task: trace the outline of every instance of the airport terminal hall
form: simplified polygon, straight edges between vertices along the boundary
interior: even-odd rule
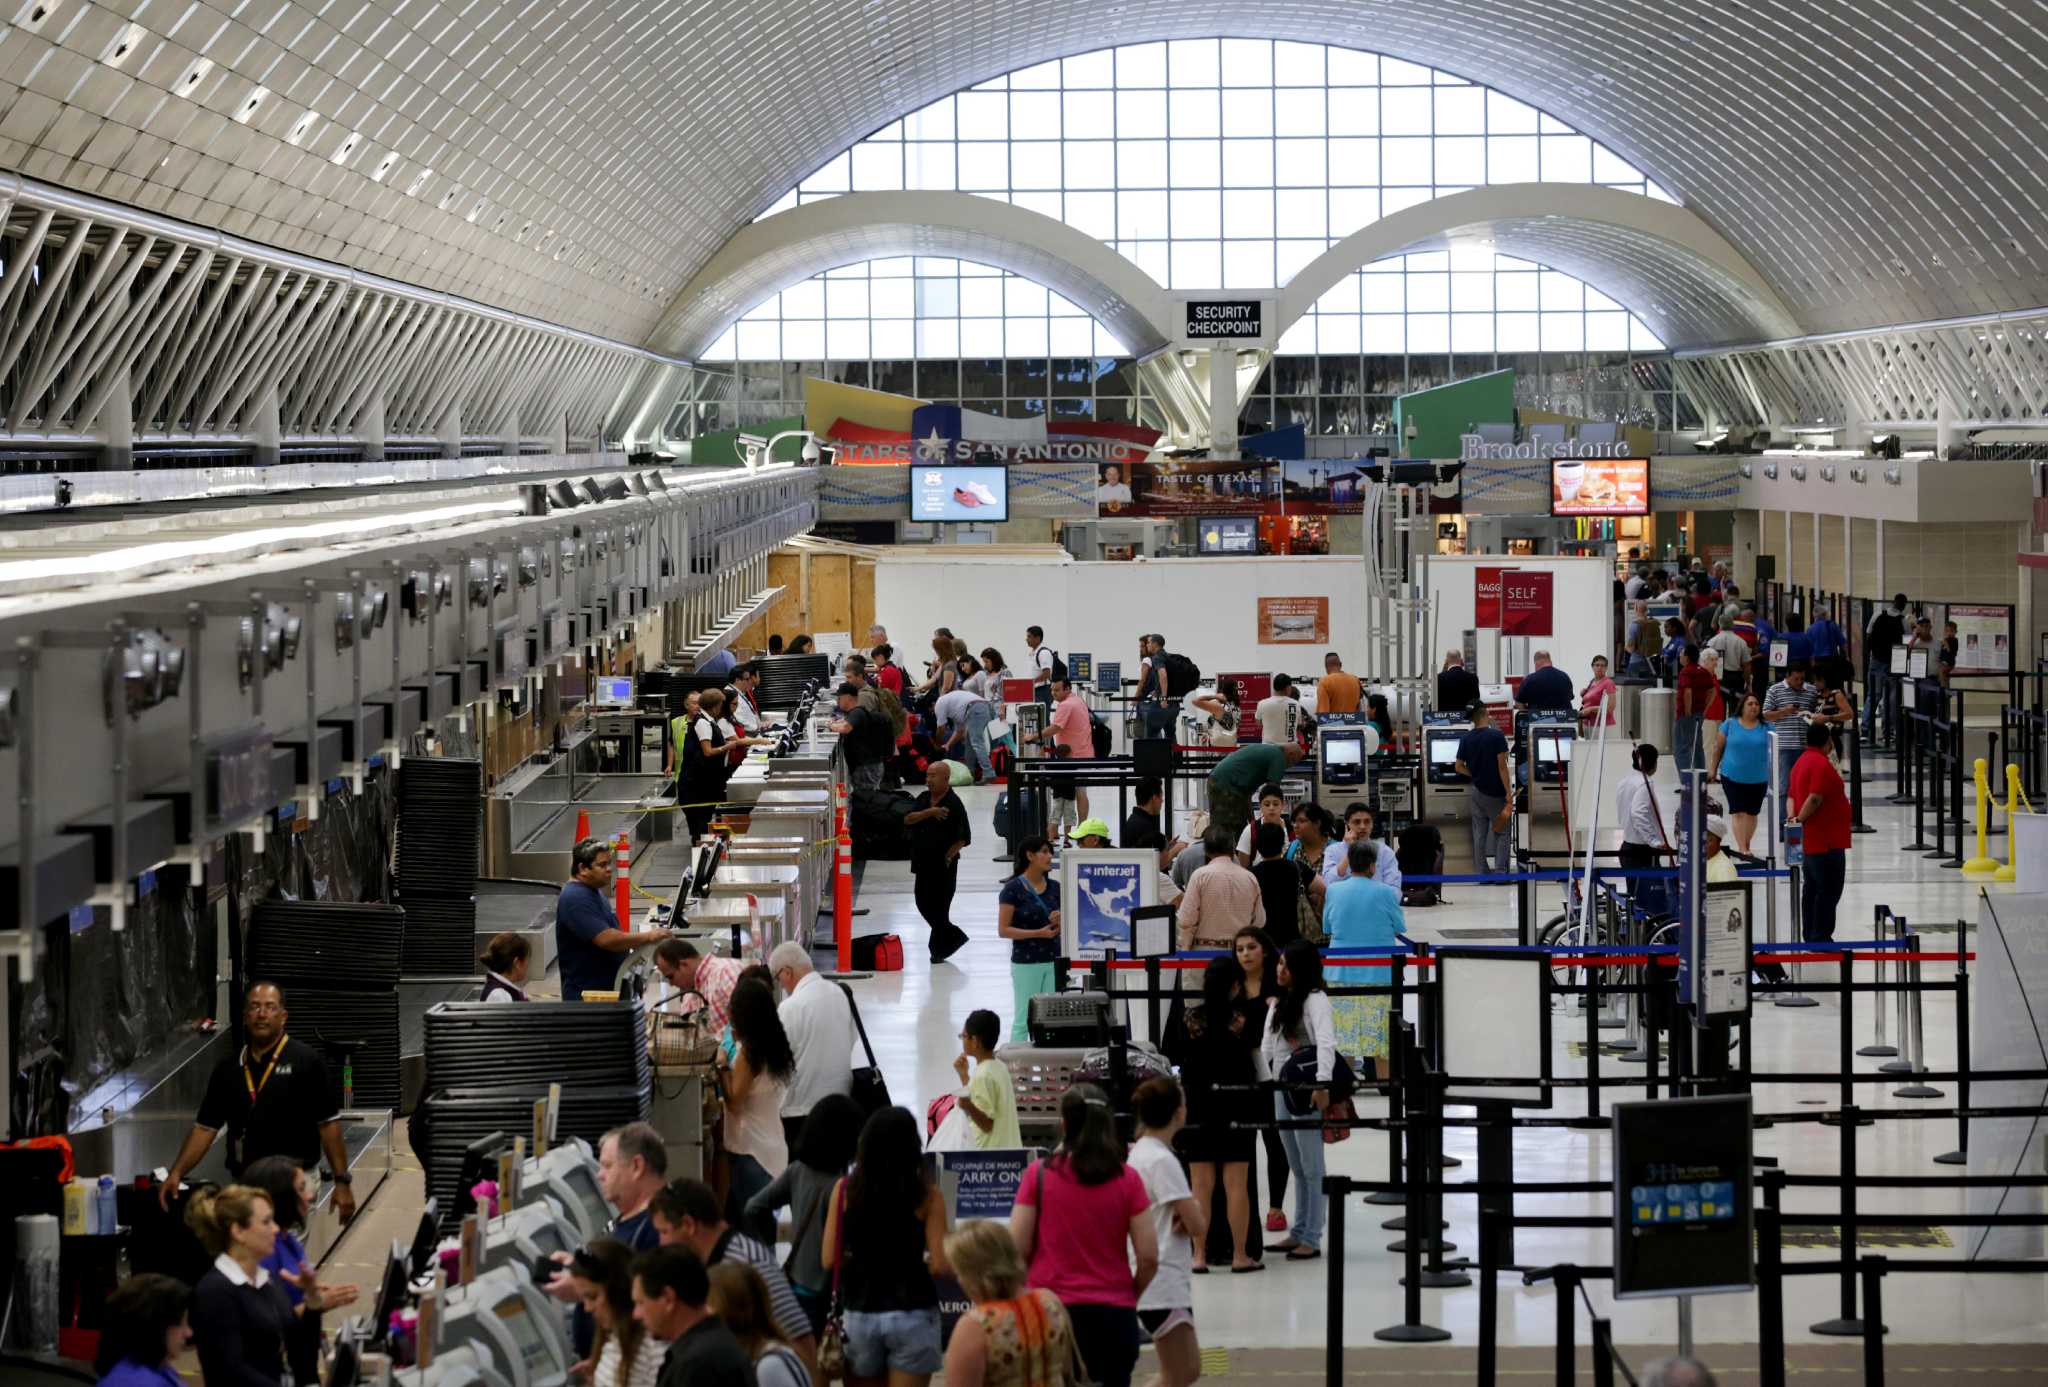
[[[1210,0],[579,0],[6,0],[0,7],[0,1387],[1162,1387],[1370,1383],[1724,1387],[2048,1382],[2048,103],[2048,0],[1276,0],[1251,10]]]

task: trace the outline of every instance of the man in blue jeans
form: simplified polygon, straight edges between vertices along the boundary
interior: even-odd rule
[[[1454,768],[1468,778],[1468,813],[1475,872],[1506,874],[1510,869],[1508,825],[1511,821],[1508,802],[1508,744],[1504,735],[1491,723],[1485,703],[1475,702],[1468,712],[1474,727],[1459,740]]]
[[[1828,758],[1829,733],[1825,725],[1813,724],[1806,729],[1805,747],[1792,772],[1787,799],[1788,827],[1800,827],[1803,841],[1802,890],[1802,938],[1809,943],[1831,941],[1836,930],[1836,913],[1846,876],[1846,854],[1851,841],[1852,811],[1842,778]]]

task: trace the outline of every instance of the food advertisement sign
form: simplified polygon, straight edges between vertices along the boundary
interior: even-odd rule
[[[1649,514],[1649,459],[1557,459],[1552,462],[1552,514],[1558,517],[1589,517],[1640,516]]]

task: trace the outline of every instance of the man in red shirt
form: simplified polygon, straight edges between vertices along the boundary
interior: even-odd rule
[[[1803,939],[1809,943],[1832,940],[1836,926],[1836,910],[1844,885],[1852,821],[1851,807],[1842,778],[1828,758],[1829,728],[1816,722],[1807,728],[1806,747],[1793,766],[1786,802],[1794,807],[1788,825],[1801,825],[1803,836],[1802,897]]]
[[[1673,736],[1676,761],[1680,772],[1704,766],[1703,743],[1703,722],[1719,695],[1718,682],[1700,665],[1700,647],[1689,642],[1683,649],[1681,667],[1676,680]]]

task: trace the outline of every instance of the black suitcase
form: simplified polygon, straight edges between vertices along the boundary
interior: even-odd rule
[[[1409,876],[1441,876],[1445,858],[1441,831],[1433,824],[1419,823],[1400,831],[1396,848],[1396,858],[1404,878],[1402,896],[1404,907],[1431,907],[1443,902],[1440,884],[1433,882],[1408,883]]]

